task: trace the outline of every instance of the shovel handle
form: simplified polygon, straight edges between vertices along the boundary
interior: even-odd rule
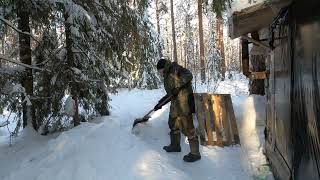
[[[150,117],[149,118],[150,114],[151,114],[156,111],[155,110],[155,109],[153,109],[149,111],[142,119],[139,119],[135,120],[135,121],[133,125],[134,128],[135,126],[135,125],[140,123],[148,121]],[[159,104],[160,105],[162,106],[169,102],[168,100],[171,99],[172,96],[168,96],[164,101]]]
[[[154,112],[154,109],[150,110],[144,117],[145,118],[149,116],[150,114]]]
[[[162,106],[169,102],[168,100],[171,99],[172,96],[168,96],[164,101],[159,104],[161,106]],[[156,111],[157,110],[153,109],[149,111],[144,117],[144,118],[148,118],[149,115]]]

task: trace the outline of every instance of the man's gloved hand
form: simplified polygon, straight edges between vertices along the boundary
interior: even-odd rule
[[[158,103],[159,104],[166,100],[167,99],[169,95],[167,94],[159,100]]]
[[[159,100],[158,103],[154,108],[155,112],[156,111],[162,108],[162,106],[163,106],[172,100],[171,99],[171,98],[169,94],[167,94]]]
[[[180,90],[180,88],[174,88],[174,90],[173,88],[171,92],[173,96],[177,96],[179,94]]]

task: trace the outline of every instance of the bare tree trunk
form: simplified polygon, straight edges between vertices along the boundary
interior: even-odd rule
[[[19,33],[19,49],[20,61],[25,64],[30,65],[32,65],[31,48],[31,43],[30,36],[24,33]],[[17,4],[18,30],[19,28],[22,32],[31,33],[29,23],[29,12],[25,10],[25,7],[23,1],[18,1]],[[33,126],[34,129],[37,130],[38,126],[35,120],[34,115],[34,110],[33,105],[28,104],[24,99],[27,97],[23,97],[23,126],[24,128],[31,122]],[[33,76],[32,69],[30,68],[26,68],[23,76],[21,80],[22,86],[25,88],[26,94],[29,97],[33,95]]]
[[[194,74],[193,74],[195,78],[194,78],[195,80],[193,81],[195,85],[194,86],[195,90],[194,88],[194,92],[197,92],[197,87],[198,77],[197,79],[198,75],[198,71],[196,61],[197,59],[195,54],[195,57],[193,61],[193,70]],[[195,49],[196,53],[194,53],[198,55],[198,42],[196,42],[195,45]]]
[[[240,40],[238,44],[238,49],[239,53],[238,51],[239,55],[238,54],[239,58],[240,59],[238,59],[240,63],[239,62],[239,67],[238,71],[241,72],[243,64],[242,66],[242,41]]]
[[[195,47],[195,51],[194,56],[195,54],[194,63],[194,70],[195,82],[194,80],[195,84],[198,80],[198,75],[200,72],[199,66],[197,62],[199,62],[199,58],[200,60],[199,56],[200,52],[199,54],[199,40],[200,39],[196,38]]]
[[[202,11],[202,0],[198,0],[198,11],[199,27],[199,39],[200,55],[200,60],[201,76],[201,80],[203,84],[205,81],[205,66],[204,47],[203,32],[203,28]]]
[[[220,60],[219,67],[220,75],[221,80],[224,80],[225,78],[226,67],[225,62],[224,43],[223,36],[223,18],[218,16],[216,18],[216,30],[217,38],[216,43],[217,41],[217,47],[220,52],[221,58],[221,62]]]
[[[188,43],[185,43],[183,47],[185,53],[184,62],[184,67],[187,68],[188,68],[187,63],[187,58],[188,60],[187,56],[187,52],[188,54],[186,44]]]
[[[1,39],[1,44],[2,46],[1,49],[2,47],[1,51],[4,56],[5,52],[5,48],[6,34],[6,26],[2,27],[5,29],[3,29],[4,33],[3,31],[3,37]],[[2,15],[5,16],[5,7],[2,7],[2,12],[3,10]],[[0,69],[2,66],[2,62],[0,59]]]
[[[5,37],[6,39],[5,34],[6,34],[4,31],[4,36],[3,36],[1,41],[2,49],[1,51],[4,56],[5,53]],[[0,69],[2,66],[2,62],[0,59]]]
[[[4,56],[5,52],[5,48],[6,34],[6,26],[2,27],[5,28],[2,30],[4,30],[3,34],[4,36],[2,38],[2,53]],[[2,7],[3,12],[2,13],[3,16],[5,16],[5,7]],[[0,69],[2,66],[2,62],[0,59]]]
[[[156,0],[156,14],[157,28],[158,36],[160,40],[161,29],[160,28],[160,13],[159,4],[159,0]],[[160,56],[161,58],[163,55],[161,45],[159,42],[158,49]]]
[[[160,15],[159,4],[159,0],[157,0],[155,1],[156,5],[156,13],[157,27],[157,31],[159,35],[160,33]]]
[[[67,18],[70,16],[66,13],[64,13],[65,25],[66,46],[67,54],[67,62],[69,67],[76,67],[72,49],[73,49],[73,41],[71,31],[71,24],[65,20],[69,19]],[[73,72],[70,72],[69,77],[70,82],[69,86],[71,89],[71,95],[74,102],[75,113],[73,117],[74,125],[75,126],[79,125],[80,123],[79,113],[78,108],[78,96],[77,89],[78,89],[76,84],[74,81],[73,76]]]
[[[168,39],[169,35],[168,29],[169,29],[168,21],[166,21],[166,25],[165,29],[166,33],[166,54],[169,55],[170,53],[170,48],[169,37]]]
[[[181,39],[180,44],[180,59],[182,65],[184,61],[183,56],[183,42]]]
[[[172,30],[173,46],[173,56],[174,62],[177,62],[178,61],[177,57],[177,53],[176,40],[175,26],[174,17],[174,9],[173,0],[170,0],[171,4],[171,18]]]

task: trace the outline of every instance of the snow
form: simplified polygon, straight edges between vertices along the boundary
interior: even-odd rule
[[[189,148],[185,138],[182,138],[182,153],[167,153],[162,150],[163,145],[169,144],[169,129],[167,124],[169,105],[154,113],[147,123],[138,125],[138,134],[132,134],[132,124],[135,118],[141,117],[150,110],[165,93],[164,90],[142,90],[134,89],[130,91],[126,89],[121,90],[118,94],[112,96],[112,106],[111,115],[107,117],[102,117],[80,125],[68,131],[47,136],[40,136],[30,129],[25,129],[22,134],[16,140],[13,146],[9,147],[5,140],[8,136],[0,136],[0,180],[7,180],[30,179],[35,180],[60,180],[71,179],[83,180],[130,179],[181,180],[203,179],[218,180],[248,180],[259,177],[265,178],[270,175],[270,171],[264,169],[266,161],[262,153],[263,149],[263,143],[261,139],[262,126],[257,126],[256,119],[263,121],[264,114],[265,98],[258,96],[248,96],[247,89],[247,80],[239,78],[236,80],[229,80],[219,83],[217,92],[231,93],[239,130],[242,146],[224,147],[200,147],[202,159],[194,163],[186,163],[182,160],[183,156],[189,152]],[[201,86],[197,89],[205,91],[206,86]]]
[[[236,11],[240,11],[245,8],[255,5],[259,3],[266,2],[266,0],[235,0],[234,2],[233,0],[231,7],[231,11],[232,13]]]
[[[73,107],[75,107],[75,103],[71,96],[69,95],[65,102],[64,107],[64,113],[69,116],[73,116],[75,112],[75,108]]]
[[[9,144],[5,141],[10,138],[8,136],[10,135],[9,131],[12,132],[13,132],[16,126],[16,123],[14,119],[14,114],[10,114],[10,112],[6,110],[4,110],[2,114],[0,112],[0,146],[2,143]]]
[[[9,124],[11,123],[9,121],[5,121],[1,123],[0,122],[0,127],[3,127],[8,125]]]

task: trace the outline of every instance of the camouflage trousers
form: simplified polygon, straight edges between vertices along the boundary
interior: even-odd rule
[[[197,138],[195,129],[194,127],[192,114],[185,116],[174,117],[169,115],[169,117],[168,124],[171,131],[170,133],[173,134],[180,134],[181,131],[189,140],[192,139]]]

